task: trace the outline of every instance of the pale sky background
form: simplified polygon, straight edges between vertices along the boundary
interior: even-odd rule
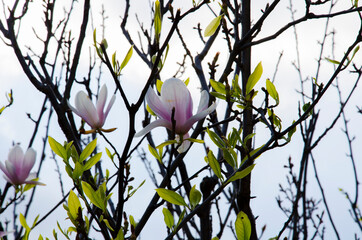
[[[0,162],[5,160],[13,141],[20,142],[23,149],[27,147],[34,125],[25,114],[30,113],[35,120],[44,98],[28,81],[17,62],[11,49],[0,43],[0,106],[6,104],[5,93],[12,89],[14,93],[15,103],[0,116]],[[346,156],[348,149],[342,130],[342,121],[332,130],[325,140],[320,143],[314,152],[319,173],[335,223],[342,239],[352,239],[355,233],[362,235],[349,214],[347,201],[338,188],[342,188],[354,197],[354,184],[350,160]],[[284,167],[289,156],[297,166],[302,153],[299,128],[291,143],[285,147],[267,152],[260,157],[252,174],[252,194],[257,197],[252,202],[253,214],[258,217],[257,224],[258,233],[266,223],[266,231],[262,239],[267,239],[277,235],[286,218],[277,205],[275,198],[279,193],[278,183],[286,184],[285,175],[287,171]],[[264,71],[262,78],[256,86],[259,90],[265,83],[265,78],[272,78],[279,55],[283,50],[283,57],[280,64],[275,83],[280,96],[281,104],[276,110],[285,128],[297,117],[299,96],[295,91],[301,89],[297,73],[292,65],[296,58],[294,37],[292,27],[275,40],[253,48],[252,69],[262,60]],[[109,52],[117,51],[117,56],[121,59],[131,47],[123,37],[119,28],[120,18],[124,10],[124,2],[113,1],[97,1],[92,10],[94,25],[100,35],[100,4],[104,2],[106,13],[109,17],[106,21],[106,37],[109,44]],[[326,20],[314,20],[297,26],[302,68],[304,78],[314,77],[316,71],[316,60],[319,54],[319,46]],[[61,199],[58,176],[55,172],[55,164],[48,153],[39,179],[48,185],[39,188],[27,220],[30,225],[37,214],[41,217]],[[147,176],[143,164],[135,154],[131,161],[132,167],[131,172],[135,176],[134,187],[146,179],[146,183],[126,205],[126,211],[138,220],[154,193],[155,187]],[[149,68],[134,54],[129,64],[124,70],[121,82],[131,103],[136,100],[149,74]],[[349,17],[332,18],[330,30],[336,29],[336,58],[340,59],[347,48],[354,40],[359,27],[357,14],[353,14]],[[346,109],[350,131],[356,138],[353,144],[358,173],[361,173],[362,145],[361,115],[357,113],[356,105],[362,106],[360,85]],[[123,147],[128,125],[124,106],[118,94],[117,100],[104,127],[118,127],[117,132],[106,134],[121,152]],[[202,45],[193,27],[199,21],[204,29],[213,17],[208,8],[204,7],[199,13],[190,16],[180,25],[184,32],[184,36],[194,54],[201,51]],[[41,32],[44,25],[40,18],[42,10],[37,7],[33,9],[38,3],[32,3],[28,20],[22,24],[22,33],[20,42],[39,52],[40,46],[32,31],[31,25]],[[338,94],[332,87],[317,108],[321,110],[316,132],[317,137],[330,123],[339,109]],[[260,37],[270,35],[290,21],[289,1],[283,0],[263,26]],[[58,220],[64,229],[72,225],[61,207],[31,233],[31,239],[37,239],[40,233],[50,238]],[[135,12],[147,28],[151,18],[149,2],[145,0],[132,3],[128,28],[134,39],[138,39],[137,34],[138,27],[134,14]],[[175,34],[170,44],[170,52],[161,76],[165,80],[173,75],[184,53]],[[144,229],[141,239],[162,239],[166,234],[160,207],[151,218]],[[189,152],[185,159],[186,166],[191,166],[189,175],[206,164],[199,152],[203,151],[201,146],[197,146]],[[216,45],[212,48],[204,61],[204,71],[217,51],[221,52],[219,60],[219,71],[228,58],[223,39],[219,37]],[[87,74],[89,60],[88,47],[92,48],[92,30],[88,29],[88,35],[85,41],[83,54],[77,77],[80,79]],[[193,109],[197,108],[199,96],[199,83],[190,65],[183,78],[192,78],[189,87],[195,97]],[[312,167],[310,164],[308,194],[316,199],[320,199],[320,192],[317,187]],[[72,20],[72,36],[78,35],[82,1],[75,4],[75,16]],[[344,73],[339,80],[345,96],[354,83],[355,76]],[[43,136],[45,129],[46,114],[41,125],[34,147],[38,151],[36,169],[39,162]],[[54,113],[49,134],[60,142],[66,140],[58,126]],[[330,63],[324,62],[318,82],[327,82],[332,73],[333,67]],[[260,146],[270,135],[260,123],[256,130],[256,146]],[[258,18],[267,1],[253,1],[253,24]],[[153,131],[156,143],[161,143],[166,136],[162,128]],[[108,72],[104,67],[103,79],[111,91],[115,89]],[[326,239],[335,239],[332,229],[325,213],[324,220],[327,228]],[[192,1],[175,1],[174,8],[188,9]],[[102,160],[104,165],[114,174],[115,169],[104,152]],[[66,191],[71,188],[71,184],[64,171],[62,176]],[[350,5],[350,1],[339,1],[336,10]],[[296,17],[303,16],[303,6],[296,5]],[[12,215],[12,207],[1,216],[1,220]],[[354,57],[357,64],[361,64],[361,52]],[[141,129],[142,112],[136,125],[137,130]],[[330,45],[325,51],[324,57],[331,57]],[[0,188],[5,187],[5,180],[0,177]],[[100,151],[106,146],[100,138]],[[263,100],[263,95],[256,96],[256,102]],[[219,113],[223,113],[223,103],[217,109]],[[167,32],[169,24],[164,23],[163,31]],[[226,233],[222,239],[232,239]],[[213,7],[216,11],[218,5],[215,0]],[[74,87],[73,96],[79,88]],[[60,169],[65,169],[60,160]],[[218,232],[218,226],[215,226],[214,233]],[[69,101],[74,104],[74,96]],[[1,13],[1,22],[5,18]],[[19,207],[20,212],[25,208]]]

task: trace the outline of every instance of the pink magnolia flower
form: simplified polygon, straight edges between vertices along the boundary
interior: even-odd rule
[[[25,183],[32,184],[42,184],[32,180],[36,178],[36,173],[30,173],[30,171],[34,165],[35,161],[36,153],[32,148],[29,148],[24,155],[23,151],[20,146],[16,145],[10,151],[8,155],[8,160],[5,161],[5,165],[0,161],[0,169],[5,173],[4,178],[10,183],[14,185],[20,185]]]
[[[168,128],[169,130],[173,130],[173,126],[172,119],[175,123],[174,129],[176,134],[182,139],[184,136],[189,137],[188,131],[190,130],[194,123],[204,118],[216,109],[216,105],[214,102],[209,108],[208,106],[209,96],[206,90],[202,91],[198,108],[197,113],[193,116],[193,104],[191,95],[184,82],[176,78],[170,78],[163,83],[161,90],[161,96],[159,96],[150,88],[146,95],[146,101],[151,109],[159,118],[159,119],[151,123],[135,135],[135,138],[146,134],[154,128],[161,126]]]
[[[85,121],[93,130],[84,133],[90,133],[96,130],[100,130],[108,132],[115,130],[115,128],[106,130],[102,128],[109,112],[114,103],[115,99],[115,95],[113,95],[105,111],[104,110],[105,104],[107,97],[107,89],[106,85],[103,85],[99,93],[97,103],[96,108],[86,93],[83,91],[78,92],[75,98],[75,107],[73,107],[68,101],[68,105],[71,110]]]

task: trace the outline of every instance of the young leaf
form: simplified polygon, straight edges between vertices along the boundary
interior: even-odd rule
[[[259,62],[259,63],[256,67],[253,72],[249,77],[246,86],[246,95],[248,95],[252,89],[253,89],[256,84],[260,79],[263,72],[263,70],[261,62]]]
[[[84,160],[90,156],[96,147],[97,143],[97,139],[95,139],[87,145],[82,152],[79,157],[79,162],[83,162]]]
[[[165,222],[167,227],[171,230],[174,225],[174,219],[172,214],[167,208],[163,208],[162,213],[163,211],[164,218],[164,222]]]
[[[239,172],[237,172],[226,182],[228,183],[236,180],[241,179],[247,176],[253,169],[255,165],[256,164],[252,164],[252,165]]]
[[[121,227],[115,239],[113,240],[124,240],[124,234],[122,229]]]
[[[156,87],[158,92],[161,93],[161,90],[163,83],[160,79],[157,79],[156,83]]]
[[[208,37],[213,35],[216,31],[220,24],[221,18],[222,20],[223,15],[221,15],[217,17],[212,20],[205,29],[204,33],[204,37]]]
[[[103,202],[101,197],[99,193],[100,188],[99,190],[98,188],[97,194],[90,185],[86,182],[82,181],[82,187],[85,194],[92,203],[99,208],[103,210],[105,209],[104,202]],[[100,187],[101,189],[101,186]]]
[[[214,143],[217,147],[221,148],[226,147],[224,142],[216,133],[212,131],[207,128],[207,130],[206,130],[210,138]]]
[[[233,156],[229,151],[230,151],[230,148],[222,148],[223,154],[223,156],[226,161],[231,167],[235,168],[237,164]]]
[[[212,150],[209,150],[207,157],[205,157],[205,158],[216,176],[221,180],[223,180],[223,175],[221,174],[221,170],[219,162],[218,162],[213,153]]]
[[[190,203],[192,208],[196,207],[197,203],[198,205],[201,200],[201,196],[202,198],[201,192],[196,189],[196,185],[194,185],[190,191]]]
[[[76,220],[78,215],[78,209],[81,208],[81,205],[79,200],[76,194],[71,190],[69,194],[68,201],[68,207],[69,211],[68,211],[73,219],[74,220]]]
[[[249,240],[251,235],[251,226],[250,221],[248,217],[244,212],[240,211],[237,216],[237,218],[235,222],[235,229],[237,237],[238,240]]]
[[[186,203],[182,196],[175,192],[174,191],[162,188],[157,188],[156,191],[160,197],[168,202],[173,203],[171,204],[186,206],[188,205]]]
[[[100,159],[102,155],[101,151],[100,153],[98,153],[93,156],[85,163],[83,167],[83,171],[85,171],[89,169],[97,163]]]
[[[226,94],[225,85],[212,79],[210,79],[210,83],[212,87],[213,87],[216,92],[220,93],[225,95]]]
[[[158,154],[157,150],[150,145],[148,145],[149,150],[150,152],[155,158],[159,160],[160,158],[159,154]]]
[[[161,31],[162,26],[161,13],[161,8],[159,0],[157,0],[155,3],[155,10],[154,23],[155,33],[156,41],[159,42],[159,38]]]
[[[67,153],[63,146],[59,143],[53,138],[49,136],[48,139],[49,144],[54,153],[56,154],[65,160],[67,159]]]
[[[280,104],[279,103],[279,95],[276,89],[274,84],[268,79],[266,81],[266,88],[270,96],[276,101],[276,105]]]
[[[121,70],[126,66],[132,56],[133,52],[133,44],[128,51],[124,59],[121,64],[120,69]]]

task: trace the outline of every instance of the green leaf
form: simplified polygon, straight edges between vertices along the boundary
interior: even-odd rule
[[[95,148],[96,148],[97,144],[97,139],[95,139],[87,145],[82,152],[79,157],[79,162],[82,162],[91,155]]]
[[[222,148],[223,154],[223,156],[226,161],[229,165],[235,169],[236,165],[237,167],[236,158],[235,160],[233,156],[230,152],[231,149],[229,148]]]
[[[169,145],[177,143],[177,141],[175,140],[169,140],[165,142],[160,144],[155,148],[160,149],[161,149],[166,146]]]
[[[124,59],[121,64],[120,69],[121,70],[126,66],[132,56],[133,52],[133,44],[128,51]]]
[[[212,87],[213,87],[216,92],[226,95],[225,85],[212,79],[210,79],[210,83]]]
[[[223,15],[221,15],[217,17],[212,20],[205,29],[204,33],[204,37],[208,37],[213,35],[216,31],[220,24],[221,18],[222,20]]]
[[[190,191],[190,202],[192,209],[193,207],[194,209],[201,200],[201,196],[202,198],[201,192],[196,189],[196,185],[194,185]]]
[[[110,225],[108,220],[107,219],[103,219],[103,222],[106,224],[107,228],[111,230],[111,231],[115,231],[114,230]]]
[[[164,217],[164,221],[166,225],[169,229],[173,229],[172,228],[174,225],[174,219],[172,214],[167,208],[163,208],[162,212],[163,212]]]
[[[182,196],[175,192],[174,191],[162,188],[157,188],[156,191],[160,197],[168,202],[173,203],[171,204],[186,206],[188,205],[186,203]]]
[[[146,108],[146,110],[153,116],[157,116],[149,106],[147,103]]]
[[[160,79],[157,79],[156,83],[156,87],[158,92],[161,93],[161,90],[163,83]]]
[[[207,130],[206,130],[210,138],[214,143],[217,147],[221,148],[226,147],[224,142],[216,133],[212,131],[207,128]]]
[[[155,33],[156,41],[159,42],[159,38],[161,31],[162,25],[161,12],[161,8],[159,0],[157,0],[155,3],[155,10],[154,23]]]
[[[221,100],[226,100],[226,95],[220,94],[222,93],[214,92],[210,92],[210,94],[216,98],[223,99]]]
[[[270,96],[276,101],[276,105],[280,104],[279,103],[279,95],[276,89],[274,84],[268,79],[266,81],[266,88]]]
[[[204,141],[200,139],[188,138],[187,139],[183,139],[185,140],[196,143],[202,143],[200,144],[204,143]]]
[[[287,140],[288,142],[292,139],[291,138],[296,131],[296,125],[295,127],[291,129],[288,133],[288,137]],[[296,123],[295,122],[294,120],[292,124]]]
[[[227,183],[237,180],[241,179],[247,176],[253,169],[255,165],[256,164],[252,164],[252,165],[239,172],[236,172],[227,182]]]
[[[25,218],[22,213],[20,213],[19,218],[21,224],[25,229],[25,231],[26,229],[25,234],[22,239],[24,240],[28,240],[29,238],[30,230],[31,230],[27,223]]]
[[[30,228],[27,223],[25,218],[22,213],[20,213],[19,218],[21,224],[28,232],[30,229]]]
[[[56,154],[65,160],[67,160],[68,159],[66,149],[65,151],[64,147],[53,138],[49,136],[48,139],[49,144],[54,153]]]
[[[68,199],[68,206],[69,212],[74,221],[75,220],[76,220],[78,216],[78,209],[81,208],[81,205],[79,200],[76,194],[71,190],[70,191]]]
[[[259,63],[256,67],[253,72],[249,77],[246,86],[246,95],[248,95],[252,89],[253,89],[256,84],[260,79],[263,72],[263,70],[261,62],[259,62]]]
[[[305,113],[309,108],[311,105],[311,103],[309,102],[307,103],[305,103],[302,108],[302,109]],[[309,115],[312,115],[313,114],[313,110],[314,109],[310,110]]]
[[[240,211],[237,216],[237,218],[235,222],[235,229],[237,237],[238,240],[249,240],[251,235],[251,226],[250,221],[248,217],[244,212]]]
[[[157,159],[160,161],[161,158],[158,153],[157,150],[150,145],[148,145],[149,150],[152,155]]]
[[[180,215],[179,219],[176,225],[176,229],[182,221],[186,212],[186,208],[185,208]]]
[[[207,157],[205,157],[205,159],[208,163],[216,176],[221,180],[223,180],[223,175],[221,174],[221,170],[219,162],[218,162],[213,153],[212,150],[209,150]]]
[[[97,163],[100,159],[102,155],[101,151],[100,153],[98,153],[93,156],[84,164],[83,169],[85,171],[89,169]]]
[[[82,181],[82,187],[85,194],[91,202],[93,204],[99,208],[103,210],[105,209],[105,205],[99,193],[99,188],[97,192],[93,190],[93,188],[86,182]],[[101,184],[100,189],[102,186]]]
[[[77,162],[76,161],[75,165],[72,175],[72,176],[74,180],[79,179],[82,175],[84,171],[83,172],[83,167],[81,163]]]
[[[128,197],[132,197],[141,186],[142,188],[142,186],[145,182],[147,180],[143,180],[139,186],[128,194]]]
[[[129,215],[129,221],[132,226],[135,227],[137,226],[137,223],[135,221],[133,216],[131,215]]]
[[[124,234],[122,229],[121,227],[115,239],[113,240],[124,240]]]
[[[331,63],[338,65],[341,63],[339,61],[328,58],[324,58]]]

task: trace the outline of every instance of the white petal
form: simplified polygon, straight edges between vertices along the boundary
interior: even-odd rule
[[[204,110],[208,107],[209,97],[209,93],[205,90],[204,89],[201,93],[199,104],[197,112],[198,113]]]
[[[155,94],[154,90],[151,88],[149,88],[146,95],[146,100],[149,106],[153,112],[161,118],[162,118],[169,121],[171,120],[171,112],[165,105],[161,100],[159,96]]]
[[[116,99],[116,95],[114,94],[110,100],[110,101],[104,114],[104,119],[106,119],[110,110],[112,107]]]
[[[161,126],[171,129],[169,128],[173,126],[170,125],[170,122],[164,119],[159,119],[155,121],[146,126],[146,127],[137,133],[136,132],[135,137],[139,137],[144,135],[151,131],[153,129],[157,127]]]
[[[10,151],[8,155],[8,161],[9,161],[16,166],[21,166],[23,161],[24,156],[23,151],[19,145],[15,145]]]
[[[102,126],[98,126],[99,122],[98,115],[95,107],[87,95],[82,91],[81,91],[77,93],[75,101],[75,105],[80,115],[80,117],[84,119],[92,128],[97,128]]]
[[[192,100],[191,95],[184,82],[176,78],[170,78],[163,83],[161,90],[161,98],[162,102],[166,105],[167,109],[171,112],[174,107],[175,109],[174,119],[176,120],[176,131],[179,126],[183,125],[186,121],[186,120],[192,116]]]
[[[97,103],[97,110],[98,116],[102,116],[104,112],[104,107],[106,102],[107,96],[107,88],[105,84],[104,84],[101,89],[98,96]]]
[[[34,149],[30,148],[26,151],[24,158],[23,169],[22,169],[24,172],[27,171],[27,176],[34,165],[36,157],[36,153]]]
[[[194,123],[204,118],[215,110],[216,106],[216,105],[215,101],[210,107],[205,110],[200,112],[193,116],[189,119],[187,121],[184,126],[185,131],[187,129],[188,129],[187,131],[191,128]]]

